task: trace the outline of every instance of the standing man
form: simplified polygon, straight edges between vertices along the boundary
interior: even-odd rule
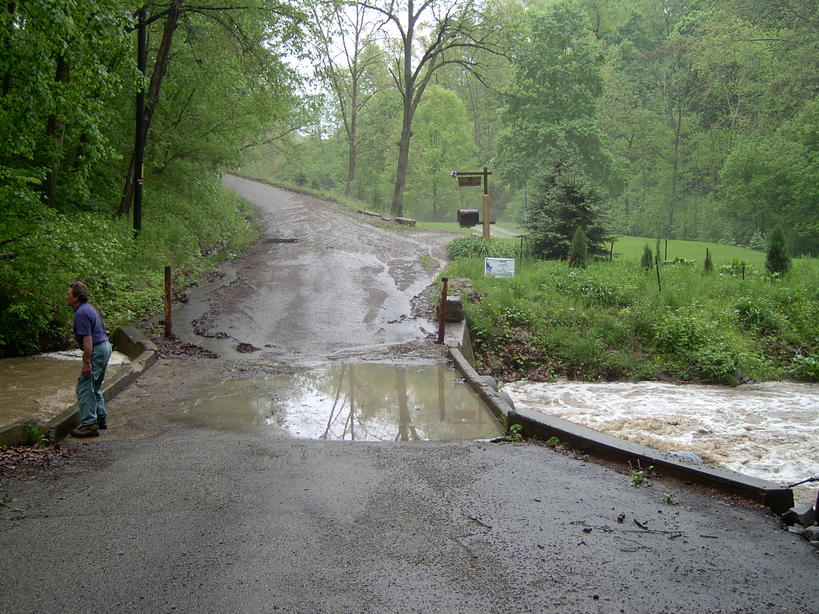
[[[73,331],[79,346],[83,353],[82,371],[76,386],[76,394],[80,413],[81,425],[70,432],[73,437],[99,437],[99,429],[107,429],[105,404],[101,390],[107,366],[112,350],[99,312],[88,302],[89,294],[87,287],[81,281],[70,282],[66,295],[66,301],[74,310]]]

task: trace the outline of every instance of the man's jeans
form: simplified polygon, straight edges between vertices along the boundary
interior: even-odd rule
[[[107,340],[94,345],[92,352],[92,376],[88,379],[81,374],[77,381],[76,392],[79,408],[82,426],[96,424],[98,419],[106,418],[105,404],[101,390],[107,366],[112,350],[111,345]]]

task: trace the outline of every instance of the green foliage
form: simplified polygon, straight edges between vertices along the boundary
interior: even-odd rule
[[[637,465],[637,469],[633,470],[631,476],[631,485],[636,488],[645,487],[649,486],[650,484],[649,478],[653,471],[654,467],[650,465],[647,469],[643,469],[638,460]]]
[[[410,170],[408,174],[405,195],[407,205],[406,209],[418,218],[433,220],[451,219],[458,207],[463,196],[452,177],[441,169],[454,169],[469,170],[476,167],[474,152],[473,129],[464,103],[455,93],[440,86],[433,86],[428,91],[418,109],[413,121],[413,135],[410,152]]]
[[[29,445],[46,445],[50,443],[50,441],[46,436],[44,429],[40,425],[32,423],[26,423],[26,443]]]
[[[458,259],[479,257],[512,258],[518,255],[519,244],[516,240],[494,239],[487,241],[480,237],[470,236],[468,237],[460,237],[447,244],[447,251],[450,258],[454,260]]]
[[[819,382],[819,353],[805,356],[798,353],[792,360],[793,367],[788,373],[795,378],[815,382]]]
[[[640,267],[646,270],[651,270],[654,265],[654,257],[651,248],[646,243],[640,262]]]
[[[507,431],[506,438],[508,441],[515,442],[522,440],[523,436],[523,429],[522,425],[518,424],[512,424]]]
[[[588,261],[588,248],[586,236],[582,229],[579,225],[575,231],[574,235],[572,239],[569,251],[569,262],[572,267],[586,268]]]
[[[456,260],[444,274],[450,277],[470,276],[482,300],[464,302],[479,366],[499,377],[546,379],[560,375],[583,380],[634,378],[666,378],[736,384],[741,374],[759,380],[784,377],[811,379],[819,349],[819,312],[814,308],[819,297],[819,266],[816,261],[799,260],[788,278],[772,282],[767,276],[704,276],[695,268],[688,266],[664,266],[663,292],[658,292],[653,276],[646,276],[635,261],[593,262],[585,269],[570,268],[566,262],[546,261],[532,263],[521,269],[513,280],[485,279],[480,259]]]
[[[602,255],[606,253],[605,244],[609,239],[600,223],[600,195],[583,177],[559,164],[552,171],[543,175],[540,180],[538,190],[527,205],[525,226],[527,230],[533,256],[546,259],[565,259],[569,255],[572,239],[578,227],[584,229],[588,255]]]
[[[47,349],[61,349],[71,344],[70,327],[71,311],[64,300],[67,283],[73,279],[84,279],[92,293],[92,302],[100,309],[109,330],[130,322],[161,305],[164,288],[163,266],[171,265],[176,276],[176,287],[183,287],[211,264],[216,253],[230,253],[245,246],[254,232],[235,196],[226,194],[215,178],[209,182],[176,182],[157,190],[153,206],[146,209],[143,218],[143,232],[139,238],[134,238],[129,221],[95,214],[63,215],[48,209],[43,210],[39,225],[15,241],[15,258],[0,261],[0,355],[11,356]]]
[[[601,69],[604,57],[601,48],[590,34],[585,18],[581,11],[570,3],[558,3],[542,11],[530,11],[531,35],[515,52],[514,75],[506,93],[507,104],[503,116],[505,130],[500,133],[498,164],[505,179],[513,185],[523,185],[544,170],[549,171],[558,163],[569,163],[576,166],[599,184],[607,184],[612,173],[612,162],[595,119],[596,102],[602,91],[603,81]]]
[[[769,237],[766,261],[766,267],[768,271],[776,275],[781,275],[786,273],[790,268],[790,258],[786,249],[784,232],[781,227],[776,227]]]
[[[709,275],[713,274],[713,264],[710,251],[709,249],[706,249],[706,255],[704,263],[703,272],[705,275]]]
[[[523,440],[523,428],[521,424],[513,423],[509,415],[507,414],[502,417],[501,426],[504,433],[504,441],[517,442]]]

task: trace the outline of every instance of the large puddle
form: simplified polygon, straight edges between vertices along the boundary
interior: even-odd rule
[[[3,398],[0,408],[0,426],[29,419],[36,413],[45,418],[49,417],[70,406],[75,402],[75,385],[81,369],[81,350],[68,351],[32,356],[0,359],[0,388]],[[129,360],[123,355],[116,352],[112,355],[106,374],[106,379],[111,377]]]
[[[263,429],[300,438],[336,440],[381,441],[442,441],[488,439],[502,435],[499,422],[471,388],[458,378],[455,371],[442,365],[340,364],[333,363],[287,375],[269,375],[215,382],[197,392],[197,398],[184,403],[181,408],[181,419],[197,425],[232,430]]]
[[[783,382],[772,382],[732,387],[693,385],[677,385],[654,382],[593,384],[573,382],[541,383],[518,382],[503,385],[518,407],[555,415],[615,436],[663,450],[691,450],[712,464],[785,485],[789,485],[819,474],[819,385]],[[794,489],[805,502],[815,500],[819,484],[814,483]]]

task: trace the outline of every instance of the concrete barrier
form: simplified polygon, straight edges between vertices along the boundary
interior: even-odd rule
[[[157,361],[156,346],[139,331],[127,325],[116,330],[110,339],[115,350],[127,356],[131,362],[112,377],[104,381],[102,393],[107,401],[123,390]],[[0,445],[12,446],[27,443],[29,438],[27,425],[31,424],[42,428],[47,438],[55,442],[69,434],[80,422],[78,405],[75,403],[54,416],[44,420],[36,415],[27,420],[22,420],[10,425],[0,428]]]
[[[575,449],[600,457],[622,462],[638,463],[643,467],[651,466],[673,476],[715,488],[723,492],[738,495],[766,506],[776,513],[782,514],[794,505],[793,491],[772,482],[716,467],[689,464],[665,452],[609,435],[558,417],[511,407],[502,394],[491,385],[486,377],[479,375],[465,355],[473,356],[466,323],[457,323],[463,325],[464,331],[453,325],[447,336],[450,358],[466,380],[498,418],[508,424],[520,424],[527,436],[545,439],[556,437],[562,442]]]

